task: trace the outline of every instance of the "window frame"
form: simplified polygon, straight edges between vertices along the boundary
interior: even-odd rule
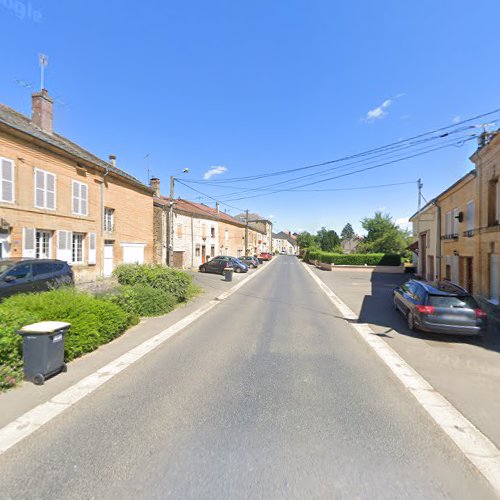
[[[33,176],[34,182],[33,181],[34,201],[34,207],[40,209],[50,210],[55,211],[57,208],[57,178],[56,174],[47,171],[39,168],[35,168]],[[48,195],[47,180],[48,176],[52,176],[54,179],[54,188],[53,192],[54,198],[54,206],[50,208],[47,204],[47,193]],[[43,176],[43,205],[38,205],[37,202],[37,173],[41,173]]]
[[[72,206],[72,214],[80,216],[88,216],[89,195],[88,184],[76,180],[72,180],[72,200],[71,198]],[[85,207],[85,211],[82,211],[82,205],[83,199],[81,195],[82,191],[81,190],[82,186],[85,186],[86,190]],[[78,199],[78,211],[75,211],[75,206],[74,204],[75,198]],[[75,196],[75,186],[78,186],[78,197]]]
[[[15,189],[15,163],[12,159],[0,156],[0,202],[5,203],[9,203],[13,204],[16,202]],[[12,200],[3,199],[3,182],[11,183],[12,189]],[[5,161],[11,163],[11,168],[12,180],[4,179],[3,174],[3,167],[2,162]]]
[[[115,209],[114,209],[110,207],[105,207],[104,209],[104,213],[103,215],[104,219],[103,221],[104,231],[110,233],[114,232],[114,217]]]
[[[72,264],[81,265],[85,263],[85,247],[84,243],[85,239],[85,233],[73,232],[71,234],[71,262]],[[74,259],[75,253],[75,238],[78,239],[81,237],[81,260],[76,260]]]

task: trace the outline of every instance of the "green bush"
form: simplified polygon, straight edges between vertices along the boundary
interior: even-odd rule
[[[136,315],[128,313],[115,304],[72,289],[60,289],[38,294],[19,294],[6,299],[0,306],[0,314],[11,314],[22,320],[16,323],[16,328],[32,322],[45,321],[63,321],[71,324],[65,342],[65,360],[69,361],[86,353],[94,350],[101,345],[110,341],[122,333],[132,324],[136,323],[138,319]],[[12,335],[3,336],[12,347]]]
[[[325,263],[340,265],[360,265],[376,266],[380,265],[387,266],[399,266],[401,263],[401,256],[394,254],[339,254],[323,252],[318,250],[305,251],[304,260],[307,261],[312,261],[316,260]]]
[[[138,284],[134,285],[124,285],[119,289],[118,294],[110,296],[108,300],[117,305],[130,314],[141,316],[156,316],[170,312],[175,306],[178,300],[172,294],[162,289],[143,284]]]
[[[139,285],[137,284],[147,285],[164,291],[174,296],[178,302],[186,301],[189,297],[189,291],[192,284],[192,277],[185,272],[160,265],[138,264],[125,264],[117,267],[113,272],[118,281],[122,285]]]

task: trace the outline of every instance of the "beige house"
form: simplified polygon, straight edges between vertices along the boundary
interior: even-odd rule
[[[155,178],[150,181],[155,194],[154,201],[154,249],[155,261],[179,268],[195,268],[210,259],[218,255],[228,255],[239,257],[245,255],[245,239],[250,253],[254,253],[252,249],[257,249],[265,237],[265,232],[256,230],[237,219],[215,208],[183,199],[172,199],[160,195],[160,179]]]
[[[0,105],[0,257],[57,258],[71,263],[77,279],[84,280],[110,275],[115,266],[123,262],[151,262],[153,246],[153,210],[152,191],[136,179],[118,168],[113,155],[108,163],[98,158],[53,130],[53,102],[45,89],[32,95],[32,118],[27,117],[4,105]]]

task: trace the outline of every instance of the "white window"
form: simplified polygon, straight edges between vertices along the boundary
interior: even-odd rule
[[[56,210],[56,176],[53,174],[39,169],[35,169],[34,176],[34,205],[38,208]]]
[[[447,236],[451,235],[452,226],[451,219],[451,212],[447,211],[449,212],[446,212],[445,221],[445,235]]]
[[[88,215],[88,185],[84,184],[77,181],[73,181],[72,186],[72,210],[75,215]]]
[[[83,242],[84,238],[84,234],[80,233],[72,233],[72,262],[80,264],[84,262]]]
[[[459,210],[458,208],[454,208],[453,211],[453,235],[458,235],[459,231]]]
[[[4,158],[0,158],[0,201],[5,202],[14,202],[14,161]]]
[[[35,239],[35,257],[38,259],[47,259],[51,258],[51,232],[38,230],[37,229]]]
[[[498,255],[490,254],[490,300],[498,304],[500,300],[500,284],[499,259]]]
[[[57,233],[57,259],[70,263],[72,260],[72,234],[70,231],[59,230]]]
[[[113,232],[114,230],[114,209],[110,208],[105,208],[104,211],[104,231],[109,232]]]
[[[466,220],[466,230],[471,232],[474,228],[475,210],[475,206],[474,201],[470,201],[467,203]]]

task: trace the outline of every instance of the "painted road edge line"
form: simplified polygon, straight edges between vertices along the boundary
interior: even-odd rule
[[[355,313],[311,270],[307,264],[302,263],[306,270],[346,320],[370,346],[406,388],[411,393],[437,424],[452,440],[467,458],[489,482],[496,494],[500,497],[500,450],[476,427],[445,398],[438,392],[391,347],[373,331],[368,324],[352,323],[359,319]]]
[[[132,349],[53,397],[48,401],[39,405],[25,413],[12,422],[0,429],[0,455],[24,439],[54,418],[94,391],[115,376],[174,336],[225,300],[263,271],[269,267],[270,263],[244,279],[227,291],[207,303],[169,327],[147,340]]]

